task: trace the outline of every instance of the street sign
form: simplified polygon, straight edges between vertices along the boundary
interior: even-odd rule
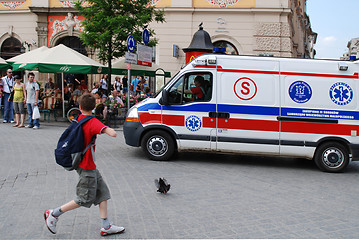
[[[129,37],[128,35],[127,42],[127,47],[129,51],[130,52],[134,52],[136,44],[135,45],[135,40],[133,36],[131,34]]]
[[[178,58],[179,56],[179,46],[174,44],[173,45],[173,57]]]
[[[151,66],[152,66],[152,58],[153,52],[152,47],[149,47],[144,45],[138,44],[137,47],[138,60],[137,63],[138,65]]]
[[[142,34],[142,38],[145,45],[147,45],[149,42],[149,31],[146,29],[144,29]]]
[[[137,64],[137,54],[128,52],[125,52],[125,62],[131,64]]]

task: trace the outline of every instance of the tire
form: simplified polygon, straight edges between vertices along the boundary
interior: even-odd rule
[[[173,139],[167,132],[160,130],[153,130],[148,132],[144,135],[144,136],[141,141],[141,145],[142,149],[148,157],[152,160],[161,161],[165,161],[170,159],[174,153],[175,151],[175,144]]]
[[[315,156],[315,162],[319,169],[326,172],[333,172],[331,173],[342,172],[346,168],[349,163],[349,153],[346,147],[339,143],[335,142],[328,142],[324,143],[318,147]]]
[[[81,113],[80,109],[76,107],[72,108],[67,112],[67,118],[69,122],[72,122],[72,120],[78,117]]]

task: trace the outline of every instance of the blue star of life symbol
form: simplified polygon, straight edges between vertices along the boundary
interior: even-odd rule
[[[193,131],[197,131],[201,128],[202,124],[201,119],[196,116],[192,115],[188,117],[187,118],[185,122],[185,124],[188,130]]]
[[[338,83],[333,84],[330,89],[330,97],[332,101],[338,105],[345,105],[351,102],[351,101],[353,97],[353,92],[351,87],[347,84],[342,82],[338,82]]]

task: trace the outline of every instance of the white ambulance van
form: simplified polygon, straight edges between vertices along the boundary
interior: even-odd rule
[[[169,160],[175,151],[206,151],[292,157],[313,159],[321,170],[331,172],[342,172],[351,160],[359,160],[359,121],[358,102],[359,62],[284,58],[219,55],[210,54],[200,56],[188,64],[153,98],[146,99],[129,110],[124,127],[124,136],[128,145],[142,148],[149,158],[155,160]]]

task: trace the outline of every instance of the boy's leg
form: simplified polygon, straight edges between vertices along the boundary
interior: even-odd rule
[[[71,201],[65,204],[60,207],[59,208],[46,210],[44,213],[45,222],[47,227],[51,233],[56,234],[56,226],[58,219],[58,217],[62,214],[66,212],[80,207],[74,200]]]
[[[104,201],[103,201],[99,204],[100,216],[103,220],[104,219],[108,217],[107,212],[107,200],[106,200]]]
[[[107,217],[107,200],[100,202],[99,204],[100,216],[102,220],[102,222],[101,235],[104,236],[114,234],[119,234],[124,232],[126,228],[113,225],[112,225]]]
[[[80,207],[80,205],[79,205],[73,200],[65,204],[60,207],[61,211],[62,212],[64,213],[68,211],[73,210]]]

